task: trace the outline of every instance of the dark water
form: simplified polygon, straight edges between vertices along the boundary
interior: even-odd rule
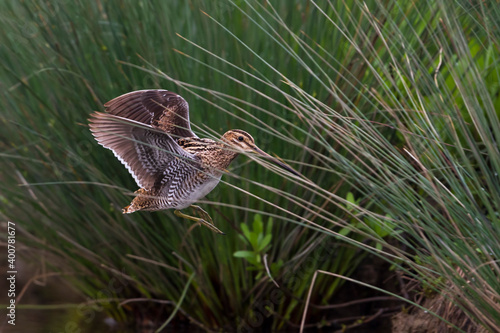
[[[19,293],[26,284],[30,284],[16,309],[15,326],[8,324],[6,320],[7,309],[3,306],[0,310],[0,333],[83,333],[87,332],[100,333],[108,332],[119,333],[133,333],[137,332],[146,333],[154,332],[155,328],[144,328],[138,329],[123,326],[107,316],[103,310],[94,310],[90,319],[87,312],[83,311],[81,305],[78,309],[74,306],[87,304],[86,300],[75,292],[63,279],[55,278],[47,279],[47,281],[39,280],[35,284],[30,278],[37,274],[27,267],[19,271],[16,289]],[[391,325],[379,325],[375,327],[369,327],[355,328],[346,332],[350,333],[391,332]],[[196,326],[169,327],[164,332],[190,332],[194,333],[203,332]],[[0,296],[0,305],[7,305],[9,300],[5,291]],[[43,305],[44,309],[36,309],[22,308],[22,305]],[[0,279],[0,291],[7,290],[6,279]],[[307,332],[333,332],[335,329],[323,328],[319,331],[313,330]],[[58,306],[58,309],[46,309],[52,305]],[[0,261],[0,267],[4,266]]]
[[[2,323],[0,326],[0,333],[84,333],[88,332],[97,333],[103,333],[107,332],[116,333],[153,333],[155,329],[148,328],[138,329],[122,327],[109,318],[104,315],[97,316],[89,323],[81,322],[77,323],[76,320],[80,315],[73,310],[31,310],[26,309],[20,310],[16,313],[16,326]],[[375,333],[392,332],[389,327],[384,328],[382,327],[372,328],[367,327],[363,328],[356,328],[346,331],[346,333]],[[191,327],[177,328],[166,328],[163,332],[184,333],[182,332],[197,333],[204,332],[196,327]],[[333,329],[324,328],[320,330],[310,330],[306,332],[335,332]],[[278,333],[297,332],[295,331],[281,331]]]
[[[96,317],[93,321],[87,324],[81,321],[77,321],[79,315],[73,310],[43,310],[17,309],[16,316],[15,326],[6,323],[2,323],[3,327],[0,330],[0,332],[4,333],[80,333],[89,332],[102,333],[106,332],[127,333],[132,333],[134,330],[111,326],[106,323],[108,320],[103,316]]]

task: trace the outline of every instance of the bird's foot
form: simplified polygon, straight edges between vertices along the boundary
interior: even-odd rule
[[[178,210],[175,210],[174,213],[176,216],[187,219],[193,221],[197,223],[200,223],[207,227],[213,231],[220,234],[225,234],[221,231],[214,225],[212,220],[208,213],[205,211],[200,207],[196,205],[191,205],[191,208],[200,215],[200,217],[196,217],[185,214]]]

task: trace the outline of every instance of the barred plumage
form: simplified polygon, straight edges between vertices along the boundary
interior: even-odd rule
[[[164,90],[141,90],[122,95],[106,103],[106,113],[96,112],[90,116],[90,128],[96,140],[103,146],[113,151],[115,155],[126,167],[132,175],[140,188],[130,205],[124,208],[123,213],[130,213],[141,210],[153,211],[173,208],[177,210],[186,208],[206,195],[218,184],[223,172],[240,151],[255,152],[265,157],[285,169],[297,175],[300,175],[288,166],[265,153],[258,148],[249,134],[241,130],[231,130],[225,133],[219,141],[197,137],[191,130],[189,119],[189,105],[180,95]],[[203,223],[214,230],[220,232],[212,223],[207,213],[195,206],[203,218],[194,218],[176,211],[177,215]]]

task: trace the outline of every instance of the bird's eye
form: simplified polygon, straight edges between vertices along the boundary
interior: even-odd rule
[[[244,137],[243,136],[239,136],[237,139],[239,140],[237,141],[243,141],[244,139]]]

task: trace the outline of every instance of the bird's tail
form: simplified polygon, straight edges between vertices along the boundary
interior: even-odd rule
[[[132,213],[136,211],[136,208],[135,210],[132,204],[130,205],[129,205],[123,208],[122,211],[123,214],[128,214]]]
[[[133,193],[137,195],[130,204],[122,209],[123,214],[129,214],[141,210],[155,210],[162,209],[158,205],[158,198],[152,194],[154,193],[143,188],[141,188]]]

